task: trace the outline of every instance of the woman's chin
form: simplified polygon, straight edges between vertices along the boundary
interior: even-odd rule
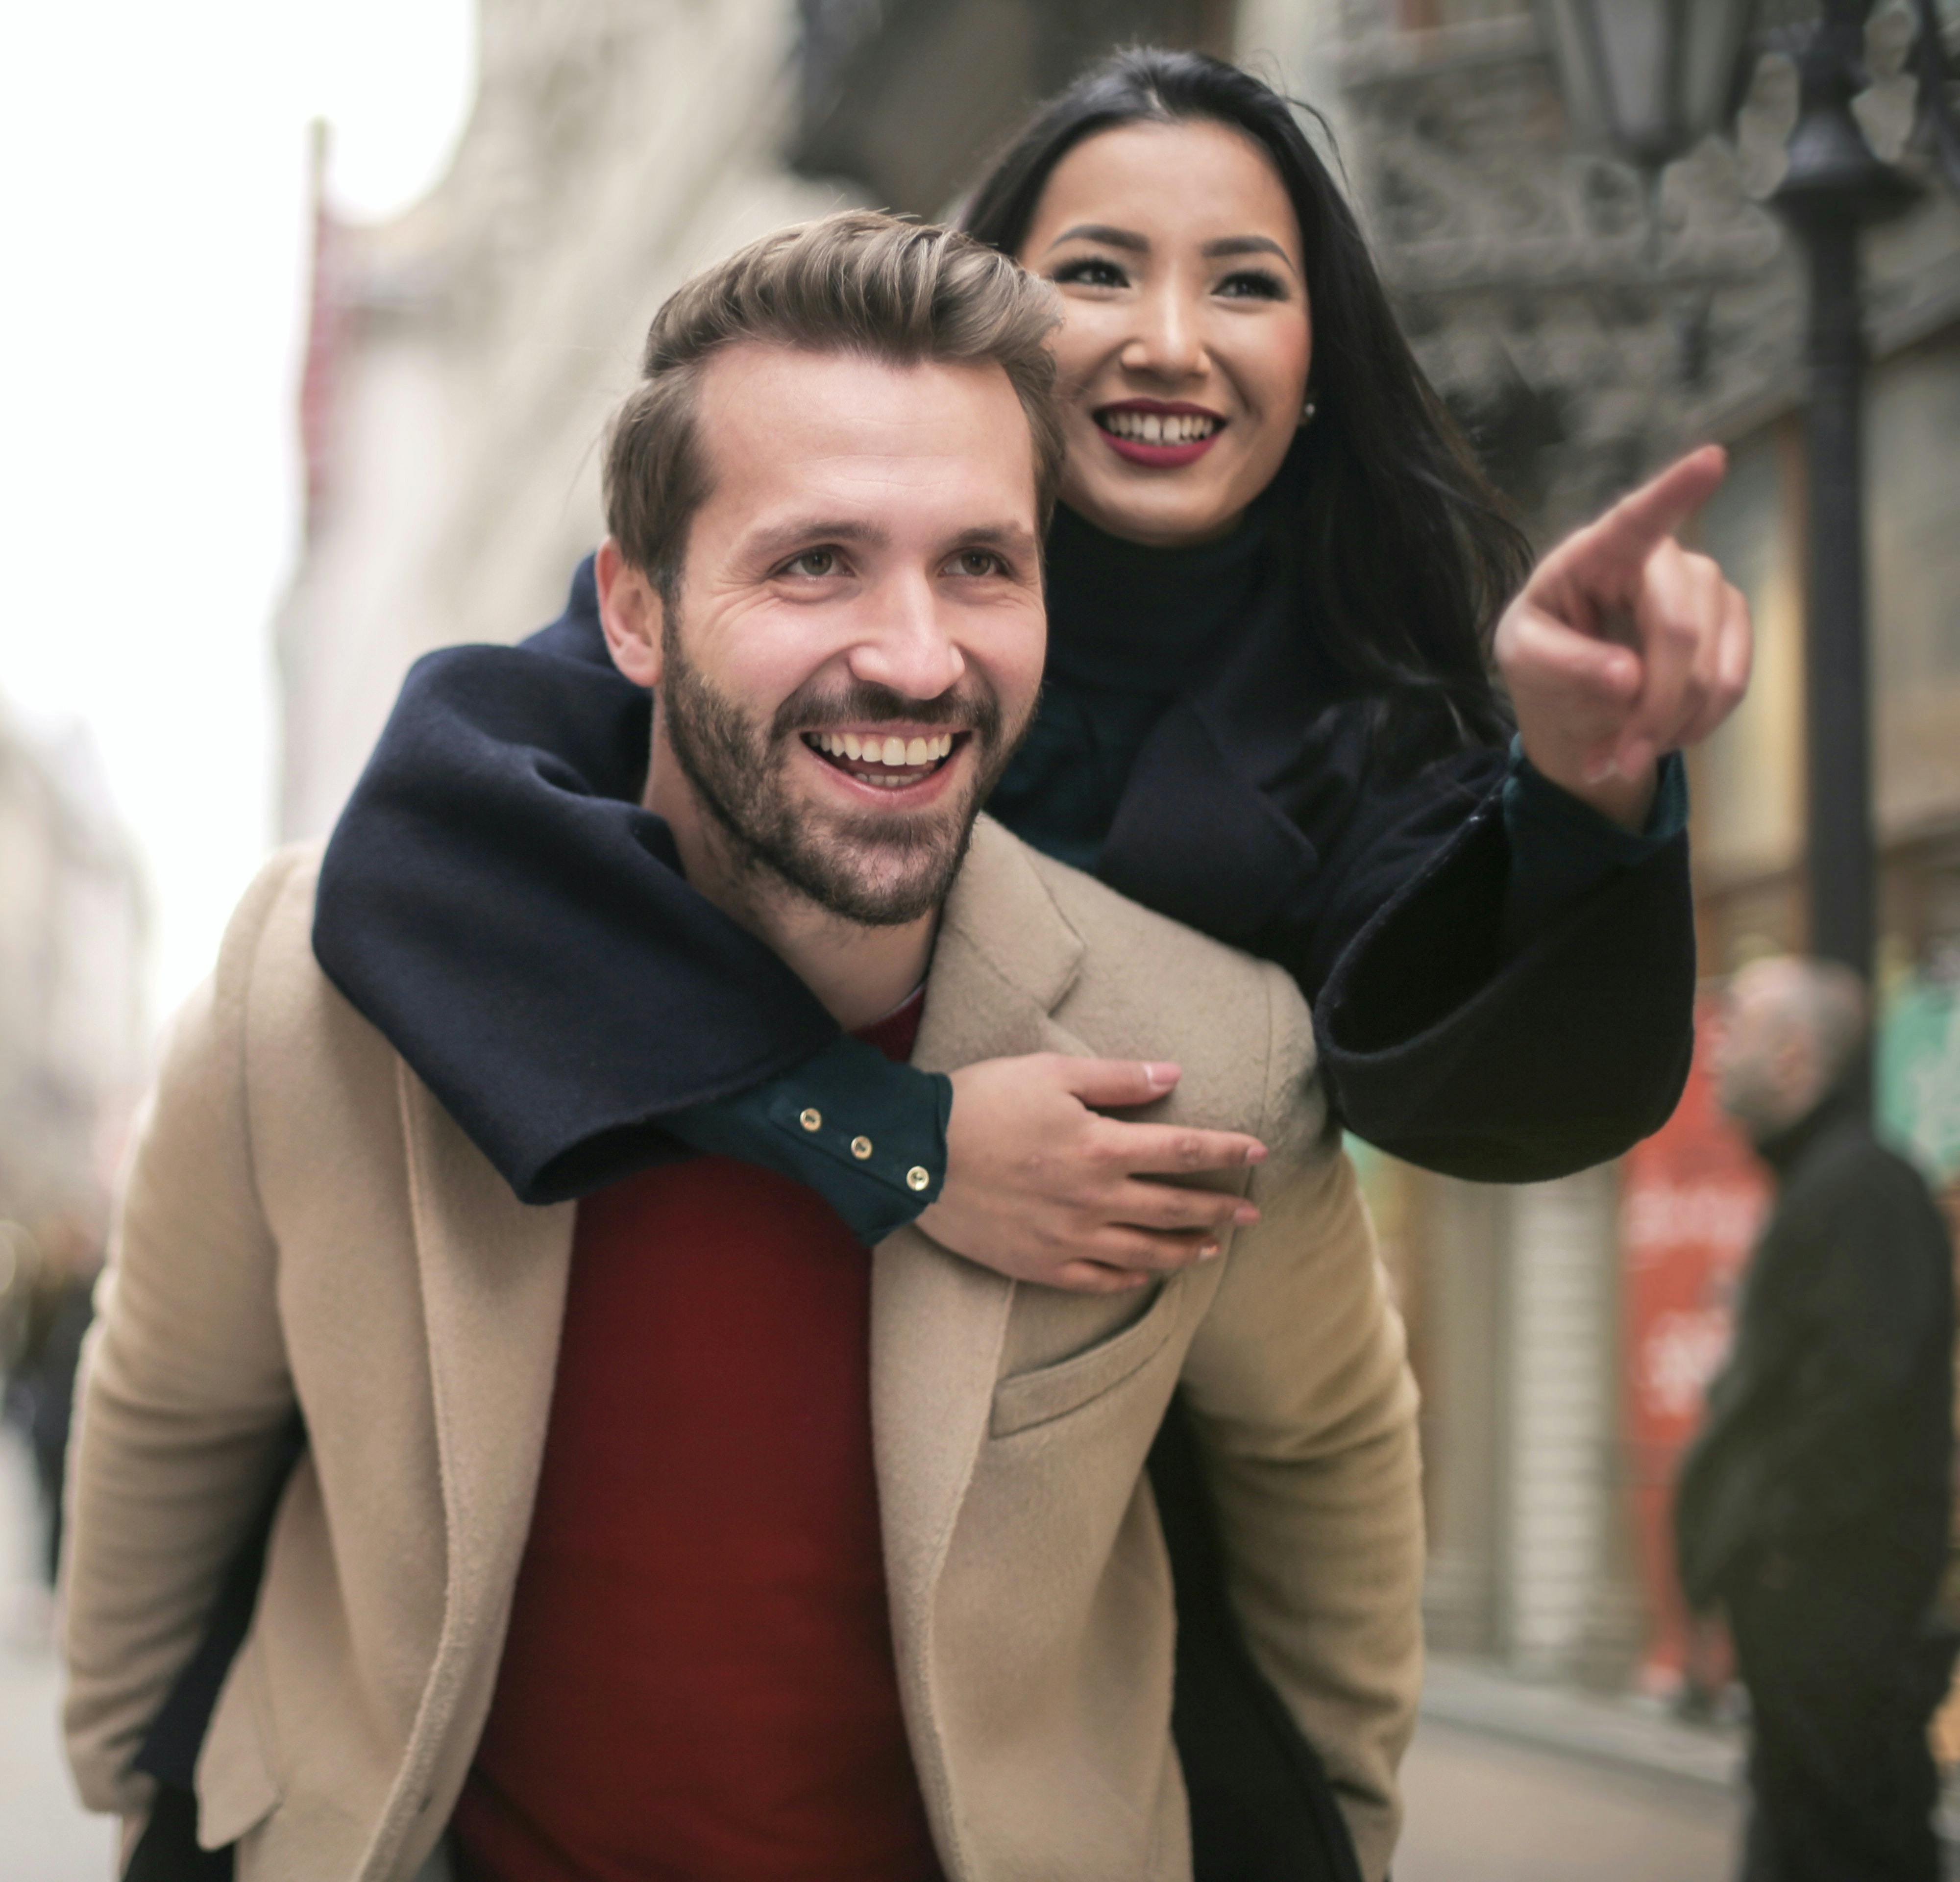
[[[1201,489],[1179,489],[1175,473],[1153,474],[1155,488],[1129,481],[1112,489],[1102,482],[1086,489],[1065,481],[1060,499],[1078,514],[1108,535],[1145,546],[1163,548],[1197,547],[1228,534],[1246,506],[1234,493]]]

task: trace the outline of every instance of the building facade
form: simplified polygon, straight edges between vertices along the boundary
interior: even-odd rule
[[[1696,887],[1704,973],[1719,975],[1764,952],[1803,946],[1803,282],[1799,253],[1763,199],[1777,180],[1796,100],[1793,71],[1772,60],[1755,73],[1733,141],[1714,139],[1653,181],[1572,145],[1547,42],[1531,0],[1346,0],[1321,11],[1319,70],[1332,74],[1348,165],[1401,315],[1424,365],[1542,545],[1691,444],[1712,438],[1729,446],[1732,471],[1695,529],[1752,602],[1759,655],[1748,700],[1691,763]],[[1678,1677],[1680,1640],[1666,1584],[1666,1483],[1726,1333],[1726,1298],[1762,1202],[1698,1084],[1666,1141],[1628,1166],[1517,1190],[1484,1190],[1386,1167],[1375,1178],[1383,1211],[1423,1227],[1407,1244],[1418,1363],[1426,1383],[1433,1546],[1429,1620],[1437,1645],[1492,1656],[1529,1673],[1611,1685]],[[1885,1081],[1898,1133],[1936,1146],[1935,1173],[1960,1170],[1960,206],[1939,188],[1867,240],[1871,374],[1867,447],[1877,814],[1883,851],[1882,992],[1913,1022]],[[1897,155],[1911,116],[1902,8],[1875,21],[1862,119],[1883,154]],[[1795,19],[1804,0],[1768,9]]]
[[[0,1224],[31,1231],[57,1218],[77,1218],[98,1233],[106,1193],[148,1063],[142,994],[147,903],[133,849],[114,814],[84,735],[36,737],[0,709]]]

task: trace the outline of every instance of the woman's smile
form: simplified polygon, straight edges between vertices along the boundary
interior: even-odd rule
[[[1131,462],[1157,468],[1176,468],[1196,461],[1208,451],[1228,422],[1222,416],[1201,406],[1138,399],[1109,404],[1097,409],[1092,416],[1112,450]]]

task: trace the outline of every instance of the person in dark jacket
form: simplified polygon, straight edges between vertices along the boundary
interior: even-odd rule
[[[21,1348],[6,1375],[5,1413],[18,1426],[31,1449],[44,1524],[43,1571],[50,1588],[55,1584],[62,1549],[64,1479],[75,1384],[81,1347],[93,1318],[93,1288],[101,1265],[100,1246],[78,1212],[55,1218],[38,1237],[40,1260],[30,1275]]]
[[[1737,976],[1725,1001],[1717,1065],[1720,1102],[1748,1132],[1777,1178],[1777,1204],[1746,1271],[1732,1351],[1709,1393],[1707,1421],[1685,1462],[1677,1492],[1676,1530],[1682,1586],[1697,1610],[1725,1607],[1752,1705],[1753,1807],[1743,1864],[1748,1882],[1934,1882],[1941,1870],[1932,1818],[1937,1782],[1927,1731],[1953,1663],[1953,1641],[1929,1619],[1946,1556],[1952,1449],[1953,1276],[1948,1233],[1922,1177],[1872,1135],[1860,1087],[1866,1002],[1857,976],[1833,964],[1785,958],[1758,963]]]

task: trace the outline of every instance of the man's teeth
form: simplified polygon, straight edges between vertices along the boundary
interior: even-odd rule
[[[1115,436],[1152,444],[1178,445],[1210,437],[1219,428],[1220,420],[1210,416],[1164,415],[1118,409],[1104,411],[1098,417],[1102,428]]]
[[[948,734],[903,740],[894,736],[865,737],[854,733],[822,733],[807,735],[809,742],[828,755],[850,760],[868,761],[891,766],[917,767],[940,761],[950,754],[955,735]]]

